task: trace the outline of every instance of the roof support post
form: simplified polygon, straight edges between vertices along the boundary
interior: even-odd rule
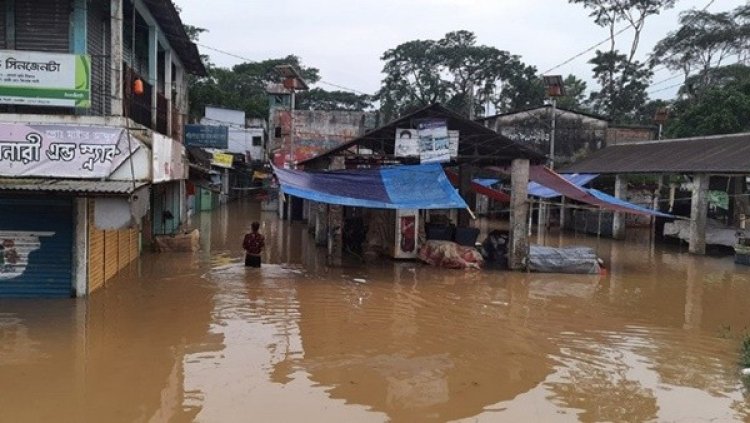
[[[343,244],[343,206],[339,205],[328,205],[327,221],[328,235],[328,240],[327,244],[328,248],[327,260],[329,266],[342,266]],[[333,158],[330,168],[332,170],[338,170],[345,169],[345,158],[338,156]]]
[[[511,270],[521,270],[525,268],[527,261],[529,248],[528,239],[528,233],[526,225],[529,206],[528,199],[529,163],[529,159],[516,159],[512,161],[511,170],[511,195],[510,232],[510,246],[508,258],[508,265]]]
[[[612,237],[619,240],[625,239],[625,213],[615,212],[613,218]],[[625,176],[621,174],[616,175],[614,194],[615,197],[622,200],[627,200],[627,181]]]
[[[459,167],[459,194],[466,202],[470,210],[474,210],[476,205],[476,196],[471,189],[471,184],[473,177],[473,168],[468,164],[461,164]],[[458,217],[458,227],[470,227],[470,223],[471,217],[467,210],[460,210]]]
[[[709,181],[710,175],[706,174],[695,174],[693,178],[693,185],[691,207],[690,236],[689,239],[689,252],[695,254],[704,255],[706,251],[706,231]]]

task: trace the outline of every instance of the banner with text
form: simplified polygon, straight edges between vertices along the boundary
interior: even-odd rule
[[[140,147],[140,143],[134,139],[130,143],[124,129],[120,128],[73,125],[44,125],[0,124],[0,176],[25,177],[89,178],[94,179],[106,178]]]
[[[425,119],[417,123],[419,140],[420,162],[423,163],[446,162],[450,161],[451,157],[450,150],[450,142],[446,120],[436,119]]]
[[[10,50],[0,50],[0,104],[26,105],[89,108],[91,104],[91,64],[89,55],[82,55]]]

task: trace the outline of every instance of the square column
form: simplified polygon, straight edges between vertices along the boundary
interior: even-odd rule
[[[620,240],[625,239],[625,213],[615,212],[613,218],[612,238]],[[624,176],[617,174],[615,182],[614,196],[619,199],[626,200],[627,194],[627,182]]]
[[[693,186],[691,206],[690,236],[689,241],[689,252],[695,254],[704,255],[706,251],[706,229],[708,200],[709,174],[696,174],[693,178]]]
[[[529,248],[528,237],[528,231],[526,226],[529,207],[528,199],[529,165],[529,160],[525,159],[516,159],[512,161],[511,172],[511,202],[510,225],[510,246],[508,258],[508,265],[511,270],[521,270],[525,268],[527,261]]]
[[[476,206],[476,196],[471,189],[471,184],[473,177],[473,170],[470,165],[462,164],[459,168],[459,195],[464,199],[471,210],[475,210]],[[458,227],[471,227],[470,222],[471,218],[467,210],[460,210],[458,216]]]

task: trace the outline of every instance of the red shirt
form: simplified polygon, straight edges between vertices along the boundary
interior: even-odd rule
[[[243,242],[243,247],[248,255],[260,255],[265,245],[265,241],[264,236],[259,233],[250,233],[245,235]]]

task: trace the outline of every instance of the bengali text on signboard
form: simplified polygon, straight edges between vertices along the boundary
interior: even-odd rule
[[[0,104],[26,105],[87,108],[91,106],[91,67],[90,56],[85,55],[9,50],[0,50]]]

